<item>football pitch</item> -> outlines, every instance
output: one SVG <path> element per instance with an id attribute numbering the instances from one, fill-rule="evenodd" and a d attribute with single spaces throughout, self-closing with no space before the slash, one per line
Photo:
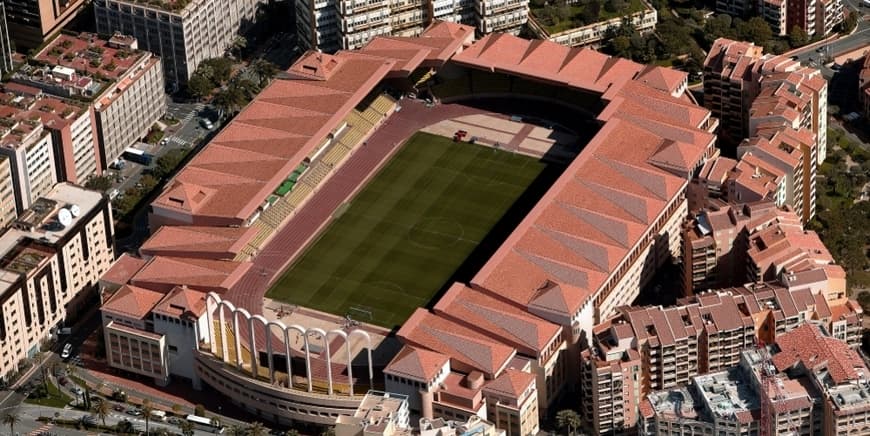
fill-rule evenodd
<path id="1" fill-rule="evenodd" d="M 336 217 L 266 294 L 271 298 L 387 327 L 402 324 L 415 308 L 427 305 L 434 296 L 505 213 L 547 165 L 534 158 L 467 143 L 454 143 L 451 139 L 417 132 L 348 204 L 340 206 Z"/>

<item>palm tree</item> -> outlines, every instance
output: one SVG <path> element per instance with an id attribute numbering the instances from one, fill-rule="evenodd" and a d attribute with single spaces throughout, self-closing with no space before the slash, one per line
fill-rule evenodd
<path id="1" fill-rule="evenodd" d="M 293 429 L 291 429 L 286 431 L 284 436 L 300 436 L 300 434 L 297 430 Z"/>
<path id="2" fill-rule="evenodd" d="M 255 421 L 248 427 L 246 432 L 248 436 L 266 436 L 266 429 L 262 423 Z"/>
<path id="3" fill-rule="evenodd" d="M 10 429 L 10 434 L 14 434 L 14 426 L 22 420 L 17 414 L 11 413 L 7 413 L 3 418 L 3 423 L 9 425 Z"/>
<path id="4" fill-rule="evenodd" d="M 192 436 L 194 433 L 194 427 L 192 423 L 186 420 L 181 422 L 180 426 L 181 432 L 183 436 Z"/>
<path id="5" fill-rule="evenodd" d="M 556 416 L 557 423 L 559 428 L 566 429 L 569 435 L 573 435 L 575 431 L 581 424 L 581 419 L 578 413 L 573 410 L 569 409 L 565 409 L 558 412 Z"/>
<path id="6" fill-rule="evenodd" d="M 106 419 L 110 413 L 110 409 L 108 401 L 101 401 L 92 408 L 96 416 L 101 419 L 103 426 L 107 425 L 106 424 Z"/>
<path id="7" fill-rule="evenodd" d="M 146 427 L 146 432 L 145 430 L 146 435 L 150 434 L 149 430 L 151 414 L 154 410 L 150 403 L 150 400 L 144 399 L 142 403 L 141 410 L 144 416 Z"/>
<path id="8" fill-rule="evenodd" d="M 135 430 L 133 424 L 128 420 L 125 419 L 117 423 L 115 427 L 118 433 L 125 434 L 133 433 Z"/>
<path id="9" fill-rule="evenodd" d="M 244 436 L 245 434 L 245 428 L 244 430 L 241 426 L 235 425 L 233 425 L 228 428 L 227 428 L 226 432 L 228 436 Z"/>

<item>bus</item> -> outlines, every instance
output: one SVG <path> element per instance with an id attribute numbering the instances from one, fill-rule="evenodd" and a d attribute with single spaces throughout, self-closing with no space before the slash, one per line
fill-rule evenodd
<path id="1" fill-rule="evenodd" d="M 124 150 L 123 156 L 126 160 L 144 165 L 149 165 L 153 159 L 152 155 L 142 150 L 131 147 L 129 147 Z"/>
<path id="2" fill-rule="evenodd" d="M 216 434 L 223 434 L 225 429 L 218 422 L 218 425 L 214 425 L 211 418 L 203 417 L 191 414 L 186 417 L 186 420 L 192 424 L 194 428 L 200 430 Z"/>

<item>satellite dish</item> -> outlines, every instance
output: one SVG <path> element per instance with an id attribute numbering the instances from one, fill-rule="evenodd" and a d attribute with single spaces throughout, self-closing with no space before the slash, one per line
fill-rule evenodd
<path id="1" fill-rule="evenodd" d="M 69 226 L 72 222 L 72 215 L 68 209 L 62 208 L 58 213 L 57 217 L 60 224 L 65 227 Z"/>
<path id="2" fill-rule="evenodd" d="M 81 211 L 79 206 L 74 204 L 69 207 L 70 212 L 72 216 L 73 217 L 77 217 L 79 216 Z"/>

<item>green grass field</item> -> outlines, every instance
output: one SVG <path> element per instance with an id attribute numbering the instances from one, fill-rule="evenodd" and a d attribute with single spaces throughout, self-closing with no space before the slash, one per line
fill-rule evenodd
<path id="1" fill-rule="evenodd" d="M 533 158 L 466 143 L 455 143 L 450 139 L 419 132 L 409 140 L 388 163 L 348 205 L 339 208 L 339 215 L 267 294 L 271 298 L 340 315 L 350 314 L 354 319 L 389 327 L 401 324 L 417 308 L 427 304 L 516 200 L 542 171 L 546 165 Z"/>

